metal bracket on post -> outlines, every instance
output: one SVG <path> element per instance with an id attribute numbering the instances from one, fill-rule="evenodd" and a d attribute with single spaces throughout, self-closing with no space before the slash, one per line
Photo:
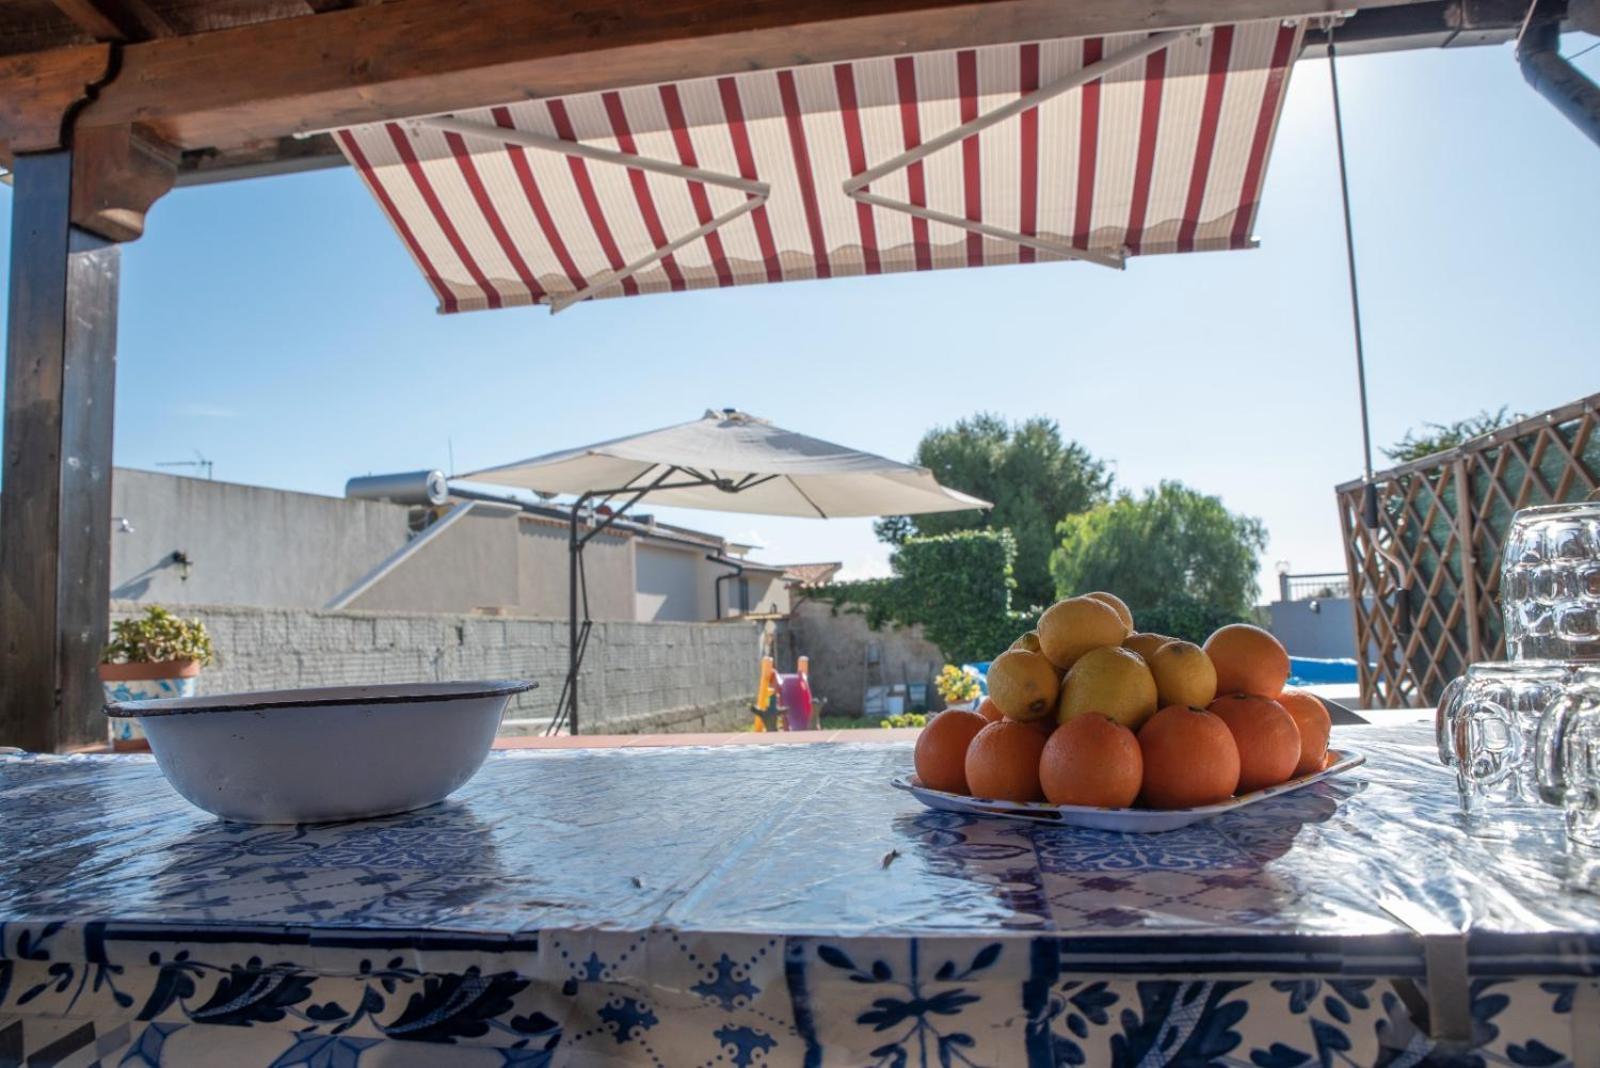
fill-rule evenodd
<path id="1" fill-rule="evenodd" d="M 760 181 L 651 158 L 624 153 L 532 132 L 444 117 L 416 120 L 418 124 L 449 132 L 621 166 L 741 192 L 747 197 L 743 202 L 618 269 L 603 274 L 576 292 L 547 298 L 553 314 L 582 301 L 634 275 L 692 242 L 703 238 L 738 218 L 764 205 L 770 195 L 770 184 Z"/>
<path id="2" fill-rule="evenodd" d="M 1160 32 L 1083 68 L 1061 80 L 1027 94 L 926 141 L 846 180 L 841 186 L 845 196 L 864 204 L 876 206 L 1053 254 L 1119 269 L 1125 265 L 1126 249 L 1111 253 L 1093 251 L 1009 230 L 868 192 L 868 185 L 1056 97 L 1097 80 L 1118 69 L 1160 51 L 1181 40 L 1203 33 L 1208 27 Z"/>

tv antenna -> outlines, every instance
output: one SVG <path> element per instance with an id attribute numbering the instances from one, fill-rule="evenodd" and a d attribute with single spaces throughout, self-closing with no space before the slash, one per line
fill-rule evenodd
<path id="1" fill-rule="evenodd" d="M 205 479 L 212 480 L 214 463 L 205 457 L 198 449 L 194 449 L 195 460 L 158 462 L 156 466 L 165 468 L 176 467 L 186 467 L 193 468 L 197 471 L 203 471 Z"/>

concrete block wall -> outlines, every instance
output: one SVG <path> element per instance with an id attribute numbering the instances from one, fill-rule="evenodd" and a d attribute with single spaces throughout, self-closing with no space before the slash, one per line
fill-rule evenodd
<path id="1" fill-rule="evenodd" d="M 861 715 L 866 687 L 871 684 L 891 685 L 908 681 L 930 683 L 945 662 L 942 652 L 923 635 L 921 626 L 903 627 L 888 624 L 876 631 L 869 627 L 864 613 L 823 601 L 805 600 L 798 604 L 783 627 L 779 643 L 779 669 L 793 672 L 798 655 L 810 657 L 810 684 L 814 697 L 824 700 L 827 714 Z M 869 645 L 877 647 L 878 665 L 868 670 L 867 653 Z M 939 697 L 930 689 L 929 697 L 935 708 L 940 706 Z"/>
<path id="2" fill-rule="evenodd" d="M 383 612 L 331 612 L 246 606 L 170 605 L 181 616 L 200 618 L 211 632 L 219 660 L 199 677 L 201 694 L 366 683 L 522 678 L 537 680 L 540 688 L 517 698 L 506 714 L 508 719 L 546 719 L 553 713 L 567 667 L 566 621 Z M 593 625 L 582 677 L 580 725 L 584 734 L 727 730 L 746 723 L 760 668 L 756 623 L 652 623 L 608 622 Z M 140 613 L 142 606 L 130 602 L 112 602 L 114 620 Z"/>

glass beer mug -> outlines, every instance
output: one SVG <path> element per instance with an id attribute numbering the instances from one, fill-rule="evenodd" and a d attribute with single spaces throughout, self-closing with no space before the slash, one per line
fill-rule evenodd
<path id="1" fill-rule="evenodd" d="M 1471 816 L 1490 816 L 1496 807 L 1540 804 L 1542 797 L 1535 759 L 1536 734 L 1542 715 L 1562 698 L 1572 668 L 1560 662 L 1527 661 L 1517 663 L 1477 662 L 1446 687 L 1436 711 L 1436 739 L 1440 762 L 1455 770 L 1462 811 Z"/>
<path id="2" fill-rule="evenodd" d="M 1561 696 L 1551 706 L 1541 722 L 1537 737 L 1537 771 L 1540 790 L 1546 800 L 1565 805 L 1567 834 L 1574 844 L 1600 850 L 1600 664 L 1575 666 Z"/>
<path id="3" fill-rule="evenodd" d="M 1512 518 L 1504 548 L 1500 592 L 1508 660 L 1529 659 L 1600 660 L 1600 502 L 1549 505 L 1519 510 Z"/>

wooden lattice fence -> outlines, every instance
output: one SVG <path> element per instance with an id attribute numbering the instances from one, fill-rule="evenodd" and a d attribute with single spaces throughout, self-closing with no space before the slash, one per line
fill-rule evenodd
<path id="1" fill-rule="evenodd" d="M 1355 622 L 1362 703 L 1364 707 L 1414 707 L 1434 704 L 1445 685 L 1471 662 L 1504 658 L 1503 630 L 1498 597 L 1501 549 L 1513 513 L 1522 507 L 1583 500 L 1600 488 L 1600 393 L 1444 451 L 1336 488 Z"/>

